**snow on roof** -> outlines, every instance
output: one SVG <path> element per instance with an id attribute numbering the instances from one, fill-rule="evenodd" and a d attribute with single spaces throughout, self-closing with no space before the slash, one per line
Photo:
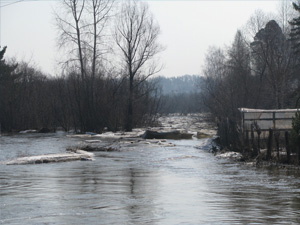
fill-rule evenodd
<path id="1" fill-rule="evenodd" d="M 300 111 L 300 109 L 267 109 L 269 110 L 265 109 L 257 109 L 243 108 L 239 108 L 239 111 L 243 113 L 256 113 L 254 112 L 260 113 L 264 113 L 279 112 L 295 112 Z"/>

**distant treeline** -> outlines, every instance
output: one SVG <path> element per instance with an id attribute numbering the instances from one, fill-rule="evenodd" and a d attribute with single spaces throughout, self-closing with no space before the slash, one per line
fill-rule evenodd
<path id="1" fill-rule="evenodd" d="M 300 36 L 300 14 L 299 4 L 294 4 L 294 10 L 286 1 L 281 7 L 279 15 L 274 15 L 274 19 L 258 10 L 249 20 L 245 27 L 237 32 L 231 46 L 224 48 L 211 47 L 206 56 L 204 72 L 205 79 L 201 87 L 201 94 L 203 103 L 218 125 L 221 144 L 228 147 L 238 150 L 242 147 L 239 136 L 241 130 L 240 123 L 240 113 L 237 108 L 276 109 L 300 107 L 297 103 L 300 96 L 300 54 L 299 50 Z"/>
<path id="2" fill-rule="evenodd" d="M 189 113 L 197 113 L 203 110 L 200 97 L 200 87 L 203 77 L 196 75 L 183 75 L 185 76 L 173 77 L 157 77 L 151 80 L 151 81 L 155 83 L 159 89 L 161 94 L 161 106 L 159 109 L 159 113 L 165 114 L 174 113 L 188 114 Z"/>
<path id="3" fill-rule="evenodd" d="M 200 92 L 199 88 L 200 84 L 203 79 L 204 78 L 198 75 L 182 75 L 184 76 L 170 77 L 165 77 L 161 76 L 153 78 L 152 81 L 157 83 L 157 84 L 161 89 L 162 94 L 164 95 L 182 93 L 187 93 Z"/>
<path id="4" fill-rule="evenodd" d="M 179 113 L 183 114 L 192 113 L 197 113 L 202 110 L 201 104 L 200 93 L 200 88 L 199 88 L 203 78 L 198 75 L 183 75 L 185 76 L 173 77 L 162 77 L 162 76 L 151 79 L 151 82 L 154 82 L 159 89 L 161 94 L 161 106 L 159 109 L 159 113 L 165 114 L 172 113 Z"/>

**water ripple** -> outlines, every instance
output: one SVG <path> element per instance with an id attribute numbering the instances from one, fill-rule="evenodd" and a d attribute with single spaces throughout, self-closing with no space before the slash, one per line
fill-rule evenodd
<path id="1" fill-rule="evenodd" d="M 56 164 L 12 166 L 0 165 L 0 224 L 296 224 L 300 223 L 299 215 L 300 207 L 300 182 L 299 175 L 277 171 L 250 168 L 241 164 L 231 162 L 225 159 L 218 159 L 206 150 L 209 140 L 190 140 L 188 141 L 173 141 L 176 146 L 166 148 L 158 146 L 154 148 L 137 145 L 124 152 L 116 152 L 96 153 L 96 160 L 91 162 L 72 162 Z M 41 136 L 37 137 L 31 134 L 28 139 L 24 136 L 18 137 L 1 137 L 0 141 L 1 147 L 0 151 L 2 159 L 7 159 L 22 153 L 30 154 L 47 152 L 46 146 L 51 146 L 50 151 L 55 152 L 63 151 L 66 146 L 70 145 L 70 140 L 53 135 Z"/>

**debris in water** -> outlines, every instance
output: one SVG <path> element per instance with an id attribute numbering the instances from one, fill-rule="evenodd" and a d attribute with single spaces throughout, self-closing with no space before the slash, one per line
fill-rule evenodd
<path id="1" fill-rule="evenodd" d="M 72 152 L 59 154 L 50 154 L 34 156 L 22 157 L 9 161 L 3 162 L 3 164 L 10 165 L 15 165 L 34 164 L 48 163 L 59 162 L 63 162 L 81 160 L 93 160 L 93 154 L 82 150 L 77 150 Z"/>

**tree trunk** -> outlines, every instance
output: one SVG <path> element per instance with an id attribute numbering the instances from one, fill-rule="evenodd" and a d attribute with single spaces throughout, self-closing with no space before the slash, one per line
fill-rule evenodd
<path id="1" fill-rule="evenodd" d="M 267 153 L 267 160 L 270 160 L 271 158 L 272 147 L 273 139 L 273 130 L 271 129 L 269 129 L 269 136 L 268 140 Z"/>
<path id="2" fill-rule="evenodd" d="M 133 125 L 133 76 L 130 76 L 129 86 L 129 90 L 128 105 L 127 112 L 126 125 L 125 127 L 126 131 L 132 131 Z"/>
<path id="3" fill-rule="evenodd" d="M 289 133 L 287 130 L 285 133 L 286 150 L 287 152 L 287 163 L 290 163 L 290 154 L 289 139 Z"/>
<path id="4" fill-rule="evenodd" d="M 276 147 L 277 153 L 277 159 L 279 162 L 280 156 L 280 149 L 279 142 L 280 136 L 280 132 L 275 132 L 274 136 L 275 136 Z"/>

